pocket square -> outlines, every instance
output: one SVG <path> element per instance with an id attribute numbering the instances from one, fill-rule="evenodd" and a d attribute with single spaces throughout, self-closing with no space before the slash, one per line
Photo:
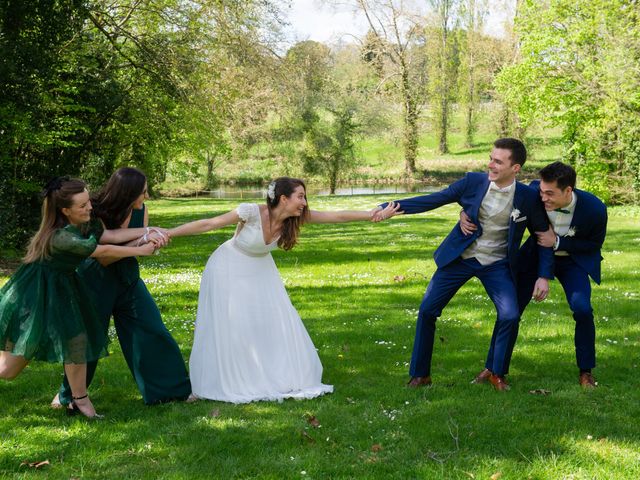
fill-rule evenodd
<path id="1" fill-rule="evenodd" d="M 514 221 L 514 223 L 518 223 L 524 221 L 528 220 L 527 219 L 527 216 L 523 216 L 518 218 Z"/>

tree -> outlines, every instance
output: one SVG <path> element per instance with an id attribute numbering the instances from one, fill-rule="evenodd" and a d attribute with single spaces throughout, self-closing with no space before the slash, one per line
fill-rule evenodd
<path id="1" fill-rule="evenodd" d="M 460 54 L 459 97 L 465 109 L 464 137 L 466 147 L 472 147 L 474 143 L 474 136 L 478 127 L 478 115 L 481 96 L 486 94 L 491 81 L 487 58 L 491 45 L 482 33 L 484 22 L 488 12 L 487 0 L 463 0 L 460 6 L 461 29 L 460 34 Z"/>
<path id="2" fill-rule="evenodd" d="M 593 191 L 605 200 L 614 200 L 616 194 L 622 194 L 628 183 L 621 179 L 631 177 L 636 193 L 640 190 L 640 80 L 637 73 L 640 68 L 640 36 L 638 32 L 639 14 L 636 2 L 628 0 L 599 0 L 585 1 L 554 0 L 542 6 L 538 2 L 523 1 L 517 25 L 521 40 L 521 62 L 503 71 L 499 78 L 499 86 L 511 106 L 517 111 L 523 122 L 528 123 L 543 118 L 563 128 L 563 140 L 566 146 L 566 159 L 577 167 L 582 187 Z"/>
<path id="3" fill-rule="evenodd" d="M 416 162 L 418 143 L 418 121 L 421 110 L 425 102 L 425 92 L 427 76 L 426 63 L 423 50 L 419 48 L 422 41 L 419 17 L 406 9 L 402 2 L 391 0 L 354 0 L 358 8 L 365 15 L 370 29 L 366 39 L 366 44 L 375 48 L 378 65 L 373 65 L 379 73 L 379 54 L 385 57 L 385 75 L 380 81 L 378 89 L 388 82 L 392 82 L 401 99 L 403 114 L 403 142 L 405 162 L 405 173 L 409 176 L 416 174 Z"/>
<path id="4" fill-rule="evenodd" d="M 355 111 L 347 105 L 343 105 L 334 110 L 327 110 L 320 120 L 314 123 L 312 127 L 305 133 L 303 148 L 303 163 L 305 171 L 309 173 L 323 175 L 328 181 L 331 194 L 335 194 L 336 188 L 339 182 L 344 175 L 355 166 L 354 141 L 358 126 L 354 120 Z"/>
<path id="5" fill-rule="evenodd" d="M 287 99 L 291 108 L 288 126 L 292 135 L 297 136 L 303 135 L 312 128 L 319 119 L 317 109 L 327 98 L 330 79 L 332 59 L 330 49 L 324 44 L 313 41 L 304 41 L 298 43 L 289 49 L 285 57 L 285 67 L 290 76 L 287 82 Z"/>
<path id="6" fill-rule="evenodd" d="M 220 78 L 228 62 L 211 63 L 212 53 L 232 49 L 231 37 L 249 43 L 260 43 L 257 31 L 267 31 L 271 2 L 262 0 L 226 3 L 206 1 L 158 0 L 125 0 L 115 3 L 92 0 L 34 0 L 30 2 L 0 2 L 0 86 L 4 94 L 0 100 L 0 169 L 8 174 L 0 186 L 0 248 L 21 246 L 39 221 L 38 190 L 51 176 L 63 174 L 82 175 L 96 187 L 118 166 L 125 164 L 139 166 L 147 172 L 150 188 L 163 179 L 170 159 L 184 151 L 204 149 L 207 144 L 207 129 L 220 130 L 230 106 L 238 95 L 225 83 L 220 95 L 207 98 L 208 79 Z M 213 138 L 224 139 L 226 135 L 214 133 Z M 227 32 L 243 32 L 234 37 Z"/>
<path id="7" fill-rule="evenodd" d="M 431 50 L 436 61 L 432 63 L 432 72 L 430 76 L 430 88 L 440 153 L 448 153 L 448 131 L 451 107 L 455 97 L 457 74 L 459 60 L 457 38 L 453 33 L 456 28 L 455 11 L 457 0 L 428 0 L 435 13 L 434 25 L 428 31 L 434 33 Z"/>

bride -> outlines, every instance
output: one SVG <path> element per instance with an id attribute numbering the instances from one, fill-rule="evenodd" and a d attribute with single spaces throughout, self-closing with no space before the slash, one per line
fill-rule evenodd
<path id="1" fill-rule="evenodd" d="M 305 186 L 302 180 L 282 177 L 271 182 L 268 189 L 266 205 L 242 203 L 234 210 L 217 217 L 190 222 L 170 230 L 171 237 L 201 233 L 237 223 L 236 235 L 216 249 L 207 262 L 201 281 L 193 346 L 189 364 L 193 392 L 196 397 L 235 403 L 244 403 L 263 400 L 280 401 L 286 398 L 313 398 L 333 391 L 333 387 L 322 383 L 322 366 L 315 348 L 297 312 L 291 303 L 270 252 L 279 247 L 289 251 L 297 243 L 300 227 L 305 223 L 333 223 L 368 220 L 379 221 L 399 213 L 396 205 L 390 204 L 385 210 L 320 212 L 308 209 Z"/>

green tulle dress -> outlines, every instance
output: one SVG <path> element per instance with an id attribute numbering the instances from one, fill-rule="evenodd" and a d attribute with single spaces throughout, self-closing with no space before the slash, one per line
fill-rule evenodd
<path id="1" fill-rule="evenodd" d="M 75 271 L 77 266 L 94 252 L 103 230 L 100 222 L 93 221 L 78 227 L 68 225 L 56 231 L 51 240 L 51 256 L 47 259 L 22 265 L 0 291 L 0 349 L 33 360 L 81 364 L 107 355 L 107 336 L 95 310 L 90 292 Z"/>

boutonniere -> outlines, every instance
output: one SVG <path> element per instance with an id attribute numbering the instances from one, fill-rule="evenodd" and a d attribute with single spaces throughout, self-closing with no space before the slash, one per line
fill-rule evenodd
<path id="1" fill-rule="evenodd" d="M 516 208 L 514 209 L 513 209 L 510 216 L 511 216 L 512 220 L 514 220 L 514 221 L 519 217 L 521 212 L 520 211 L 520 210 Z"/>
<path id="2" fill-rule="evenodd" d="M 567 237 L 571 237 L 575 236 L 576 232 L 576 228 L 573 226 L 572 225 L 564 236 Z"/>

